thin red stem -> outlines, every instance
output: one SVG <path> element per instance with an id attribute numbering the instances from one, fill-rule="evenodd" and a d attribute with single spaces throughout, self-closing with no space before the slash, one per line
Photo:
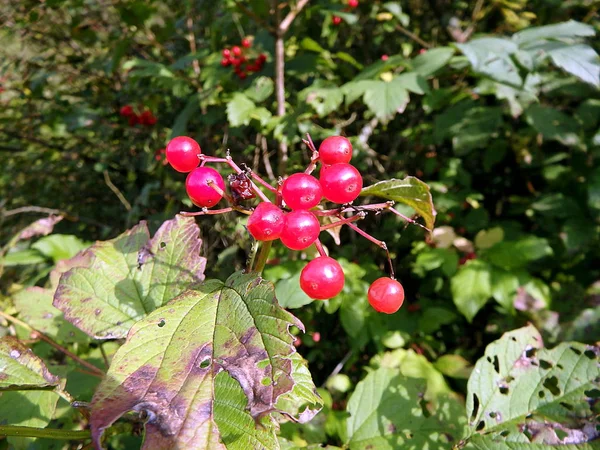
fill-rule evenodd
<path id="1" fill-rule="evenodd" d="M 227 208 L 215 210 L 210 210 L 206 208 L 204 208 L 200 211 L 194 212 L 187 212 L 183 211 L 179 213 L 179 214 L 183 216 L 190 217 L 205 215 L 214 215 L 232 212 L 234 209 L 230 207 Z"/>
<path id="2" fill-rule="evenodd" d="M 318 238 L 315 242 L 315 245 L 321 257 L 326 257 L 327 255 L 322 244 Z"/>
<path id="3" fill-rule="evenodd" d="M 380 247 L 386 251 L 388 261 L 390 270 L 390 275 L 393 280 L 395 276 L 393 265 L 390 254 L 386 243 L 375 238 L 352 223 L 347 223 L 348 226 L 362 236 Z"/>
<path id="4" fill-rule="evenodd" d="M 277 189 L 272 186 L 261 177 L 255 173 L 256 172 L 251 171 L 251 176 L 267 189 L 274 193 L 278 193 Z"/>
<path id="5" fill-rule="evenodd" d="M 359 213 L 353 216 L 346 218 L 342 218 L 340 217 L 341 220 L 328 224 L 321 226 L 320 230 L 323 231 L 328 229 L 333 228 L 347 224 L 350 225 L 351 222 L 355 222 L 355 221 L 363 219 L 366 215 L 367 214 L 363 212 L 359 212 Z"/>

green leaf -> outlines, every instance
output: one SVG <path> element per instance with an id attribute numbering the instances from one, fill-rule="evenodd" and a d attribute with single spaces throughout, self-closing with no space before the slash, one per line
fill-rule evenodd
<path id="1" fill-rule="evenodd" d="M 300 277 L 300 272 L 298 272 L 290 277 L 278 281 L 275 286 L 275 292 L 280 304 L 283 308 L 296 309 L 314 302 L 300 287 L 299 281 Z"/>
<path id="2" fill-rule="evenodd" d="M 14 337 L 6 336 L 0 339 L 0 391 L 11 390 L 25 390 L 52 389 L 59 385 L 59 379 L 50 373 L 42 360 L 32 353 L 32 351 Z"/>
<path id="3" fill-rule="evenodd" d="M 197 95 L 191 95 L 186 103 L 186 105 L 176 117 L 171 130 L 170 139 L 179 136 L 186 135 L 188 123 L 191 118 L 199 111 L 200 107 L 199 99 Z"/>
<path id="4" fill-rule="evenodd" d="M 347 411 L 351 414 L 347 421 L 348 446 L 351 450 L 384 449 L 388 450 L 397 449 L 450 449 L 461 437 L 466 420 L 460 402 L 451 397 L 440 397 L 437 408 L 427 418 L 420 403 L 424 387 L 422 380 L 402 376 L 397 369 L 380 368 L 370 374 L 358 384 L 348 403 Z"/>
<path id="5" fill-rule="evenodd" d="M 299 92 L 299 100 L 305 102 L 313 107 L 319 116 L 323 117 L 339 109 L 344 97 L 342 89 L 335 87 L 321 87 L 322 83 L 316 83 L 316 84 L 305 89 Z"/>
<path id="6" fill-rule="evenodd" d="M 556 24 L 537 27 L 531 27 L 516 33 L 512 37 L 513 41 L 520 45 L 545 39 L 559 39 L 594 36 L 595 32 L 593 27 L 570 19 L 569 21 Z"/>
<path id="7" fill-rule="evenodd" d="M 54 292 L 49 289 L 45 289 L 37 286 L 25 289 L 15 294 L 12 298 L 15 308 L 19 314 L 19 319 L 25 322 L 32 327 L 61 343 L 88 342 L 89 337 L 73 325 L 65 320 L 62 312 L 52 305 Z"/>
<path id="8" fill-rule="evenodd" d="M 419 74 L 415 72 L 408 72 L 400 75 L 395 78 L 394 82 L 398 85 L 411 92 L 421 95 L 423 95 L 429 92 L 429 87 L 426 80 Z"/>
<path id="9" fill-rule="evenodd" d="M 231 126 L 236 127 L 249 124 L 252 118 L 252 114 L 256 108 L 256 105 L 244 94 L 236 92 L 227 104 L 227 114 L 228 120 Z"/>
<path id="10" fill-rule="evenodd" d="M 547 240 L 543 238 L 539 238 L 535 236 L 528 236 L 515 241 L 506 241 L 500 242 L 485 251 L 485 257 L 494 265 L 506 270 L 511 270 L 523 268 L 530 262 L 552 255 L 553 251 Z"/>
<path id="11" fill-rule="evenodd" d="M 586 423 L 594 423 L 597 418 L 591 407 L 592 397 L 598 397 L 600 382 L 598 369 L 600 360 L 598 348 L 576 343 L 562 343 L 551 350 L 544 348 L 541 336 L 532 325 L 523 328 L 506 333 L 486 348 L 485 355 L 476 364 L 468 383 L 467 410 L 471 435 L 482 434 L 485 438 L 478 438 L 474 442 L 491 445 L 483 448 L 498 448 L 496 443 L 512 442 L 557 445 L 569 443 L 558 436 L 556 430 L 562 431 L 563 438 L 577 436 L 577 442 L 583 443 L 587 440 L 582 429 Z M 521 430 L 527 430 L 530 438 Z"/>
<path id="12" fill-rule="evenodd" d="M 363 97 L 363 101 L 369 108 L 380 120 L 387 121 L 397 113 L 403 112 L 410 99 L 408 92 L 402 85 L 402 82 L 398 83 L 394 80 L 390 82 L 380 81 L 373 81 L 365 91 Z"/>
<path id="13" fill-rule="evenodd" d="M 299 414 L 298 420 L 308 420 L 319 411 L 320 403 L 301 361 L 296 357 L 290 326 L 304 327 L 301 322 L 277 304 L 272 285 L 251 274 L 237 272 L 224 283 L 216 280 L 207 281 L 194 290 L 187 291 L 133 326 L 124 345 L 116 353 L 108 373 L 95 394 L 92 404 L 91 427 L 94 441 L 98 444 L 104 429 L 129 410 L 146 411 L 152 418 L 146 426 L 147 448 L 190 448 L 233 449 L 264 448 L 275 449 L 273 429 L 268 420 L 260 419 L 277 410 L 278 401 L 283 398 L 281 405 L 292 409 L 287 414 Z M 294 393 L 296 378 L 301 385 Z M 308 406 L 301 411 L 300 405 Z"/>
<path id="14" fill-rule="evenodd" d="M 460 268 L 458 272 L 451 280 L 451 289 L 454 303 L 459 311 L 471 322 L 477 313 L 487 302 L 492 296 L 490 272 L 490 267 L 484 262 L 477 259 L 469 261 Z"/>
<path id="15" fill-rule="evenodd" d="M 35 242 L 31 247 L 56 262 L 65 259 L 69 259 L 82 250 L 89 246 L 89 243 L 84 242 L 75 236 L 71 235 L 67 235 L 53 234 L 54 235 L 44 237 Z"/>
<path id="16" fill-rule="evenodd" d="M 522 82 L 518 69 L 511 57 L 518 49 L 517 45 L 513 42 L 507 39 L 499 38 L 486 37 L 482 38 L 473 39 L 466 43 L 456 45 L 464 54 L 468 59 L 475 71 L 485 75 L 499 82 L 505 83 L 515 86 L 520 86 Z"/>
<path id="17" fill-rule="evenodd" d="M 428 185 L 417 178 L 408 176 L 402 180 L 394 179 L 379 182 L 373 185 L 363 188 L 360 196 L 373 196 L 382 198 L 405 204 L 414 209 L 424 219 L 427 228 L 433 229 L 436 215 L 430 190 Z"/>
<path id="18" fill-rule="evenodd" d="M 450 47 L 437 47 L 439 48 L 430 49 L 414 58 L 411 62 L 413 71 L 424 77 L 428 77 L 433 75 L 440 69 L 446 66 L 456 51 Z"/>
<path id="19" fill-rule="evenodd" d="M 201 245 L 198 227 L 192 217 L 175 216 L 177 218 L 164 222 L 151 240 L 146 223 L 142 222 L 113 240 L 96 243 L 83 253 L 90 259 L 86 266 L 74 268 L 62 275 L 54 299 L 54 306 L 63 312 L 66 319 L 91 336 L 100 339 L 123 338 L 133 324 L 157 308 L 165 304 L 195 283 L 202 281 L 206 260 L 199 256 Z"/>
<path id="20" fill-rule="evenodd" d="M 325 52 L 325 50 L 319 43 L 312 39 L 308 37 L 304 37 L 300 43 L 300 47 L 305 50 L 311 51 L 320 54 Z"/>
<path id="21" fill-rule="evenodd" d="M 402 8 L 400 2 L 388 2 L 382 5 L 385 9 L 392 13 L 397 20 L 404 26 L 408 26 L 410 22 L 410 18 L 407 14 L 402 12 Z"/>
<path id="22" fill-rule="evenodd" d="M 572 117 L 552 108 L 542 106 L 538 104 L 534 104 L 526 110 L 526 116 L 528 123 L 536 129 L 546 139 L 551 140 L 555 140 L 567 146 L 576 146 L 581 142 L 578 134 L 579 126 L 576 120 Z"/>
<path id="23" fill-rule="evenodd" d="M 253 80 L 251 86 L 244 91 L 244 94 L 253 101 L 259 103 L 264 101 L 273 93 L 274 89 L 274 84 L 272 79 L 264 76 L 260 76 Z"/>
<path id="24" fill-rule="evenodd" d="M 27 249 L 23 250 L 11 252 L 6 255 L 0 259 L 0 263 L 4 266 L 31 265 L 43 263 L 47 261 L 47 258 L 38 251 L 33 249 Z"/>
<path id="25" fill-rule="evenodd" d="M 563 45 L 557 44 L 547 51 L 553 63 L 560 68 L 584 81 L 596 87 L 600 87 L 600 58 L 594 49 L 590 46 L 581 44 L 577 45 Z"/>
<path id="26" fill-rule="evenodd" d="M 445 375 L 453 378 L 464 379 L 468 379 L 472 370 L 471 364 L 466 359 L 459 355 L 453 354 L 448 354 L 442 356 L 436 360 L 434 364 L 435 368 Z"/>

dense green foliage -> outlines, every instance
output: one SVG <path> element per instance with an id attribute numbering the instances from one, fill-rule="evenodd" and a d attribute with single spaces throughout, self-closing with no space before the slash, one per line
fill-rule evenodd
<path id="1" fill-rule="evenodd" d="M 600 66 L 596 36 L 600 23 L 596 6 L 590 0 L 362 1 L 355 10 L 333 0 L 311 0 L 298 12 L 298 2 L 237 1 L 29 0 L 0 4 L 4 27 L 0 32 L 0 338 L 0 448 L 67 448 L 63 441 L 12 436 L 2 440 L 4 424 L 67 430 L 80 440 L 89 415 L 69 406 L 68 401 L 90 402 L 109 361 L 118 360 L 100 386 L 103 404 L 119 398 L 121 382 L 133 372 L 147 389 L 133 347 L 148 345 L 145 328 L 173 315 L 179 324 L 214 316 L 214 329 L 240 325 L 214 309 L 209 292 L 245 311 L 247 321 L 263 315 L 307 327 L 293 342 L 282 324 L 256 328 L 283 337 L 279 348 L 260 348 L 276 361 L 293 390 L 283 392 L 273 409 L 279 419 L 308 412 L 306 423 L 282 422 L 277 445 L 261 409 L 270 406 L 250 398 L 249 413 L 245 408 L 249 388 L 231 373 L 239 369 L 232 349 L 216 348 L 217 332 L 196 338 L 216 346 L 213 355 L 240 384 L 221 372 L 211 377 L 198 374 L 194 401 L 210 402 L 215 412 L 202 425 L 219 431 L 227 449 L 265 445 L 291 449 L 320 444 L 354 449 L 435 448 L 528 449 L 570 443 L 576 448 L 596 448 L 598 438 L 600 307 Z M 253 311 L 247 297 L 230 298 L 225 287 L 248 283 L 240 274 L 253 244 L 241 218 L 232 214 L 197 218 L 201 240 L 192 221 L 175 214 L 194 208 L 185 195 L 184 176 L 165 166 L 162 150 L 172 136 L 190 135 L 211 155 L 230 154 L 270 180 L 305 168 L 311 156 L 302 140 L 308 132 L 316 143 L 335 133 L 349 137 L 366 186 L 359 201 L 383 197 L 397 201 L 396 209 L 434 230 L 430 233 L 391 214 L 368 217 L 360 226 L 387 243 L 408 300 L 397 314 L 385 316 L 368 308 L 367 286 L 386 272 L 385 253 L 347 228 L 323 236 L 324 245 L 341 263 L 347 276 L 344 291 L 331 301 L 313 302 L 298 288 L 299 272 L 315 251 L 296 252 L 274 245 L 263 277 L 274 283 L 276 301 L 266 284 L 256 287 L 268 310 Z M 221 63 L 221 51 L 251 36 L 250 55 L 266 54 L 264 68 L 242 80 Z M 104 432 L 104 445 L 113 448 L 139 448 L 146 413 L 127 416 Z M 174 355 L 170 341 L 181 334 L 168 320 L 155 351 L 183 365 L 198 354 Z M 163 242 L 179 243 L 187 252 L 168 251 L 161 260 L 140 264 L 138 250 L 159 248 Z M 155 375 L 183 392 L 176 398 L 191 406 L 189 385 L 151 362 Z M 157 123 L 130 125 L 119 109 L 127 105 L 153 112 Z M 284 39 L 285 70 L 277 80 L 277 26 L 293 17 Z M 252 431 L 242 444 L 227 421 L 226 397 L 238 420 Z M 50 337 L 89 366 L 83 368 L 11 316 Z M 131 408 L 123 402 L 114 417 L 95 418 L 100 429 Z M 182 292 L 185 301 L 171 311 L 165 304 Z M 416 178 L 429 184 L 436 215 L 428 202 L 429 194 Z M 195 312 L 193 318 L 179 314 L 187 307 Z M 6 382 L 2 369 L 15 366 Z M 51 214 L 64 218 L 34 222 Z"/>

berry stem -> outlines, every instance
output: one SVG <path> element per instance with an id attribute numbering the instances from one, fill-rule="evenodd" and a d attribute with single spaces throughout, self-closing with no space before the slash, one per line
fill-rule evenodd
<path id="1" fill-rule="evenodd" d="M 375 244 L 386 251 L 388 261 L 390 270 L 390 277 L 395 280 L 395 275 L 393 266 L 390 254 L 386 243 L 375 238 L 352 223 L 347 223 L 348 226 L 362 236 Z"/>
<path id="2" fill-rule="evenodd" d="M 363 219 L 366 215 L 366 213 L 364 212 L 359 212 L 359 213 L 353 216 L 346 218 L 344 218 L 340 216 L 340 220 L 332 223 L 321 226 L 320 230 L 323 231 L 328 229 L 337 227 L 346 224 L 350 225 L 350 223 L 359 220 Z"/>
<path id="3" fill-rule="evenodd" d="M 430 233 L 432 232 L 430 229 L 414 220 L 402 214 L 396 210 L 391 206 L 385 209 L 387 209 L 394 214 L 400 217 L 406 221 L 410 223 L 418 226 L 424 229 Z"/>
<path id="4" fill-rule="evenodd" d="M 238 206 L 232 206 L 230 207 L 216 210 L 212 210 L 204 207 L 201 211 L 190 212 L 182 211 L 179 214 L 183 216 L 190 217 L 206 215 L 216 215 L 236 211 L 246 215 L 251 215 L 252 211 L 246 209 Z"/>
<path id="5" fill-rule="evenodd" d="M 250 180 L 250 183 L 254 191 L 263 201 L 271 203 L 271 201 L 266 196 L 258 187 L 255 183 Z M 241 174 L 245 172 L 234 162 L 230 156 L 229 155 L 226 159 L 227 164 L 228 164 L 236 173 Z"/>
<path id="6" fill-rule="evenodd" d="M 261 274 L 267 262 L 272 244 L 273 241 L 266 241 L 263 242 L 256 258 L 254 262 L 254 267 L 252 271 Z"/>
<path id="7" fill-rule="evenodd" d="M 327 255 L 322 244 L 318 238 L 315 242 L 315 246 L 316 246 L 318 253 L 319 251 L 320 256 L 326 257 Z"/>
<path id="8" fill-rule="evenodd" d="M 311 174 L 314 170 L 316 167 L 317 162 L 319 159 L 319 154 L 311 138 L 309 133 L 307 133 L 307 139 L 303 139 L 303 141 L 308 147 L 311 151 L 312 152 L 310 164 L 307 167 L 305 171 L 306 174 Z"/>
<path id="9" fill-rule="evenodd" d="M 261 177 L 253 171 L 250 171 L 250 175 L 256 180 L 263 186 L 270 191 L 274 193 L 278 193 L 277 189 L 272 186 Z"/>

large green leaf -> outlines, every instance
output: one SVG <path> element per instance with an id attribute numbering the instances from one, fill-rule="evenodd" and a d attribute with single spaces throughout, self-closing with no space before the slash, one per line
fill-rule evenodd
<path id="1" fill-rule="evenodd" d="M 492 297 L 491 276 L 491 269 L 487 263 L 479 260 L 470 260 L 460 268 L 458 272 L 451 280 L 451 289 L 454 303 L 459 311 L 471 322 L 477 313 L 487 302 Z"/>
<path id="2" fill-rule="evenodd" d="M 207 260 L 199 256 L 201 245 L 198 227 L 192 217 L 175 216 L 177 218 L 164 222 L 151 240 L 145 221 L 112 240 L 96 243 L 82 254 L 89 257 L 89 263 L 83 267 L 76 267 L 63 274 L 54 297 L 54 306 L 63 312 L 66 319 L 93 337 L 101 339 L 123 338 L 133 324 L 203 279 L 203 272 Z"/>
<path id="3" fill-rule="evenodd" d="M 235 273 L 225 283 L 215 280 L 206 281 L 195 290 L 187 291 L 133 326 L 125 343 L 115 355 L 109 372 L 98 389 L 92 404 L 91 426 L 95 441 L 99 442 L 104 429 L 129 410 L 145 411 L 151 419 L 146 426 L 145 449 L 172 448 L 243 449 L 276 448 L 272 427 L 262 417 L 277 411 L 291 415 L 298 414 L 298 420 L 309 420 L 320 410 L 320 402 L 303 362 L 295 353 L 292 334 L 287 330 L 292 326 L 303 328 L 302 323 L 278 305 L 272 285 L 251 274 Z M 263 423 L 260 427 L 254 427 L 254 421 Z"/>
<path id="4" fill-rule="evenodd" d="M 388 450 L 399 449 L 418 450 L 426 448 L 433 450 L 450 449 L 457 443 L 462 435 L 466 419 L 460 402 L 452 397 L 446 396 L 439 397 L 437 409 L 428 408 L 422 404 L 422 396 L 425 391 L 425 384 L 422 380 L 404 377 L 397 369 L 381 368 L 369 374 L 358 384 L 348 403 L 347 411 L 351 414 L 347 421 L 348 447 L 352 450 L 374 449 Z"/>
<path id="5" fill-rule="evenodd" d="M 429 49 L 424 53 L 419 55 L 411 61 L 412 67 L 415 72 L 425 77 L 431 76 L 440 69 L 447 65 L 447 64 L 456 51 L 450 47 L 438 47 L 440 48 Z"/>
<path id="6" fill-rule="evenodd" d="M 456 44 L 459 49 L 465 54 L 475 71 L 485 75 L 499 82 L 505 83 L 515 86 L 519 86 L 523 83 L 517 67 L 511 57 L 518 50 L 518 46 L 513 42 L 507 39 L 490 37 L 476 38 L 464 44 Z"/>
<path id="7" fill-rule="evenodd" d="M 583 443 L 597 435 L 594 424 L 598 418 L 591 405 L 600 392 L 600 348 L 577 343 L 563 343 L 551 350 L 544 348 L 540 333 L 532 325 L 506 333 L 487 347 L 484 356 L 477 362 L 468 383 L 467 408 L 470 435 L 483 435 L 475 440 L 478 448 L 537 448 L 528 446 L 501 447 L 505 442 L 545 444 L 557 445 L 576 442 Z"/>
<path id="8" fill-rule="evenodd" d="M 379 197 L 408 205 L 416 211 L 425 221 L 427 228 L 433 229 L 436 215 L 430 190 L 428 185 L 417 178 L 408 176 L 402 180 L 394 179 L 379 182 L 370 186 L 364 188 L 361 193 L 361 196 L 374 196 Z"/>
<path id="9" fill-rule="evenodd" d="M 518 45 L 523 45 L 528 43 L 546 39 L 559 39 L 594 36 L 595 32 L 592 26 L 572 20 L 571 21 L 538 27 L 531 27 L 514 34 L 512 38 Z"/>
<path id="10" fill-rule="evenodd" d="M 555 44 L 552 49 L 548 49 L 547 51 L 553 63 L 567 72 L 596 87 L 600 87 L 600 60 L 599 56 L 594 49 L 590 46 L 582 44 L 574 45 L 567 45 Z"/>
<path id="11" fill-rule="evenodd" d="M 23 390 L 54 389 L 59 383 L 59 379 L 50 373 L 42 360 L 38 357 L 28 348 L 14 337 L 7 336 L 0 339 L 0 391 L 11 390 Z"/>
<path id="12" fill-rule="evenodd" d="M 551 140 L 555 140 L 565 145 L 570 146 L 578 145 L 580 141 L 578 134 L 580 128 L 576 120 L 572 117 L 562 112 L 549 107 L 545 107 L 535 103 L 526 110 L 526 117 L 529 124 L 535 128 L 546 139 Z"/>

